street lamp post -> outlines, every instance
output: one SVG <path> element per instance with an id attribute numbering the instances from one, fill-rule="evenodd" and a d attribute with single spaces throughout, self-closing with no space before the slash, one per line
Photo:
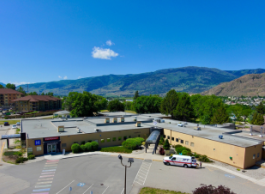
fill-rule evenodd
<path id="1" fill-rule="evenodd" d="M 126 174 L 127 168 L 130 168 L 131 167 L 131 163 L 135 162 L 134 161 L 134 159 L 133 158 L 129 158 L 128 161 L 130 164 L 129 166 L 123 164 L 122 161 L 123 159 L 121 155 L 118 155 L 118 157 L 121 161 L 122 166 L 126 167 L 125 168 L 125 174 L 124 189 L 124 194 L 126 194 Z"/>

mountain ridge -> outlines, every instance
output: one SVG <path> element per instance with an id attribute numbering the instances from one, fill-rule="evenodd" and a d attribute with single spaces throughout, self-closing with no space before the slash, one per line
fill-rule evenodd
<path id="1" fill-rule="evenodd" d="M 226 71 L 215 68 L 189 66 L 187 67 L 162 69 L 151 72 L 137 74 L 115 75 L 114 74 L 90 77 L 73 80 L 63 80 L 57 81 L 28 84 L 29 92 L 36 91 L 37 93 L 48 92 L 52 92 L 56 95 L 67 95 L 70 91 L 75 91 L 79 92 L 88 91 L 99 95 L 132 96 L 137 89 L 142 95 L 157 94 L 164 94 L 171 89 L 191 93 L 200 93 L 209 89 L 223 82 L 229 82 L 243 75 L 254 73 L 252 72 L 264 73 L 265 69 L 254 69 L 242 70 Z M 27 84 L 21 86 L 26 90 L 27 88 Z"/>

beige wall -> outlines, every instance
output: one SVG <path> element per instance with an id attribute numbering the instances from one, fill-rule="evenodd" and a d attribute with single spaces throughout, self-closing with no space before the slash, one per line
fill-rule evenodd
<path id="1" fill-rule="evenodd" d="M 124 136 L 128 137 L 126 138 L 133 137 L 138 137 L 139 134 L 141 136 L 139 137 L 147 138 L 149 134 L 149 128 L 145 128 L 145 129 L 141 128 L 141 129 L 126 130 L 120 131 L 106 132 L 102 132 L 87 134 L 81 134 L 65 136 L 60 136 L 61 146 L 61 152 L 64 148 L 66 152 L 71 151 L 71 145 L 76 142 L 80 144 L 83 141 L 87 142 L 97 140 L 99 144 L 99 147 L 101 147 L 120 146 L 121 144 L 124 140 Z M 27 142 L 27 148 L 30 147 L 33 149 L 33 154 L 36 155 L 42 155 L 44 154 L 43 149 L 43 138 L 37 138 L 33 139 L 28 139 Z M 41 139 L 41 146 L 42 150 L 41 151 L 37 151 L 37 149 L 35 145 L 35 140 L 38 140 L 36 139 Z M 105 143 L 101 142 L 101 138 L 105 140 Z M 66 147 L 62 148 L 62 144 L 66 144 Z M 116 141 L 113 141 L 113 137 L 116 137 Z M 107 138 L 110 138 L 110 142 L 107 142 Z M 120 137 L 122 138 L 119 142 L 118 138 Z"/>
<path id="2" fill-rule="evenodd" d="M 179 144 L 180 145 L 190 148 L 192 151 L 197 153 L 206 155 L 210 158 L 241 168 L 247 168 L 251 166 L 255 165 L 256 161 L 260 160 L 262 152 L 261 154 L 262 145 L 259 145 L 248 148 L 239 147 L 234 145 L 224 143 L 211 140 L 181 133 L 166 129 L 164 129 L 164 133 L 166 136 L 166 138 L 170 137 L 170 144 L 175 145 Z M 255 153 L 257 157 L 257 153 L 261 153 L 260 154 L 259 158 L 257 158 L 254 161 L 251 156 Z M 176 142 L 176 138 L 178 138 L 179 142 Z M 195 146 L 191 146 L 191 143 L 195 144 L 193 145 Z M 181 143 L 180 140 L 183 140 L 183 143 Z M 174 140 L 171 140 L 173 136 Z M 229 158 L 232 157 L 232 159 Z"/>

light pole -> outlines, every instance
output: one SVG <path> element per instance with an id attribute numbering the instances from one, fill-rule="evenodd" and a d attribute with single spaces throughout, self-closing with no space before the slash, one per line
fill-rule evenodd
<path id="1" fill-rule="evenodd" d="M 134 159 L 133 158 L 129 158 L 128 161 L 130 164 L 129 166 L 123 164 L 122 161 L 123 159 L 121 155 L 118 155 L 118 157 L 121 161 L 122 166 L 126 167 L 125 168 L 125 173 L 124 188 L 124 194 L 126 194 L 126 174 L 127 168 L 130 168 L 131 167 L 131 163 L 135 162 L 134 161 Z"/>

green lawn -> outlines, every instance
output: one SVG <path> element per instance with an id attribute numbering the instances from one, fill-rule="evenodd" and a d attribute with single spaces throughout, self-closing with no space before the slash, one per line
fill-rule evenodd
<path id="1" fill-rule="evenodd" d="M 3 121 L 0 121 L 0 125 L 3 125 L 5 123 L 3 122 L 8 122 L 10 125 L 15 124 L 18 122 L 20 122 L 20 120 L 7 120 Z"/>
<path id="2" fill-rule="evenodd" d="M 185 193 L 177 191 L 164 190 L 160 189 L 145 187 L 144 188 L 143 187 L 139 193 L 140 194 L 187 194 L 189 193 Z"/>
<path id="3" fill-rule="evenodd" d="M 124 153 L 132 153 L 132 151 L 133 150 L 122 147 L 119 147 L 117 146 L 115 147 L 111 147 L 103 148 L 102 147 L 101 152 L 109 152 Z"/>

